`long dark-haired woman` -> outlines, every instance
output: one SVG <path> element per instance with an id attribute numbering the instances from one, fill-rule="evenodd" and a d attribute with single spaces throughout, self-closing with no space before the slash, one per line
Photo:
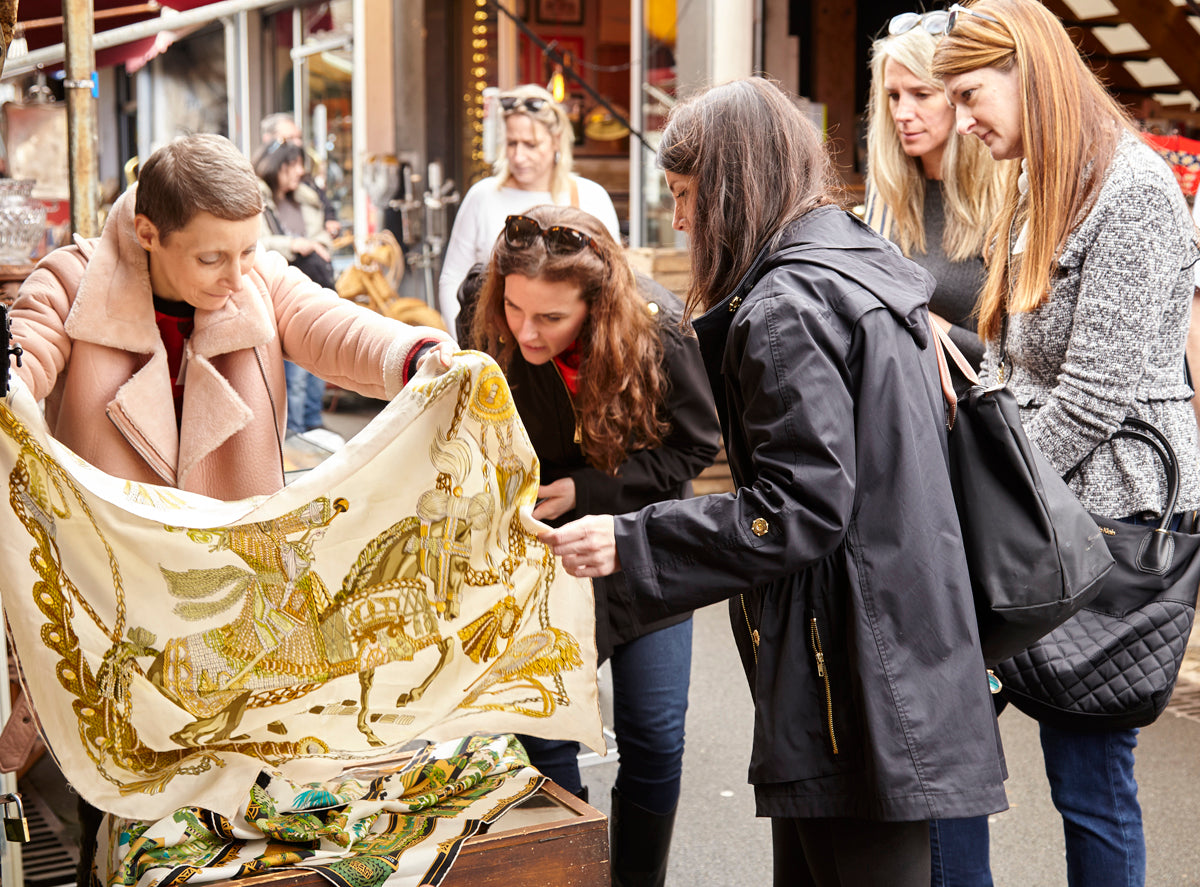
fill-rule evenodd
<path id="1" fill-rule="evenodd" d="M 496 357 L 510 383 L 515 401 L 541 463 L 542 481 L 534 517 L 555 523 L 585 515 L 610 514 L 690 495 L 690 481 L 716 458 L 720 434 L 695 339 L 682 331 L 680 301 L 650 280 L 636 277 L 605 225 L 587 213 L 567 207 L 541 206 L 508 218 L 494 249 L 473 319 L 473 344 Z M 663 614 L 640 620 L 629 611 L 629 591 L 621 576 L 596 582 L 597 642 L 601 659 L 611 656 L 615 731 L 620 755 L 611 816 L 613 884 L 663 885 L 680 784 L 691 653 L 691 614 Z M 535 765 L 570 791 L 581 792 L 577 744 L 523 737 Z"/>
<path id="2" fill-rule="evenodd" d="M 946 464 L 944 409 L 925 304 L 934 281 L 853 216 L 830 204 L 827 159 L 818 133 L 777 86 L 752 78 L 715 88 L 674 108 L 657 155 L 676 201 L 675 227 L 688 233 L 693 277 L 687 302 L 707 312 L 694 321 L 722 424 L 737 493 L 655 505 L 621 517 L 587 517 L 544 535 L 570 572 L 591 577 L 623 571 L 641 613 L 667 615 L 729 598 L 733 628 L 756 704 L 751 772 L 759 815 L 773 818 L 775 885 L 929 887 L 929 820 L 992 813 L 1006 807 L 995 719 L 979 645 L 969 580 Z"/>
<path id="3" fill-rule="evenodd" d="M 1178 458 L 1180 482 L 1177 504 L 1180 513 L 1200 507 L 1200 454 L 1184 359 L 1198 253 L 1187 205 L 1168 167 L 1139 137 L 1126 114 L 1086 66 L 1059 20 L 1035 0 L 988 0 L 955 10 L 931 64 L 956 109 L 958 132 L 980 137 L 995 159 L 1021 159 L 1022 169 L 990 234 L 996 246 L 979 308 L 979 332 L 988 341 L 983 377 L 1008 384 L 1016 396 L 1030 441 L 1063 473 L 1094 451 L 1071 485 L 1091 512 L 1132 521 L 1156 520 L 1165 498 L 1161 471 L 1151 450 L 1135 442 L 1109 439 L 1128 415 L 1150 422 L 1167 436 Z M 1133 765 L 1138 730 L 1078 732 L 1040 724 L 1041 742 L 1053 800 L 1063 819 L 1070 887 L 1138 887 L 1145 883 L 1146 849 Z"/>

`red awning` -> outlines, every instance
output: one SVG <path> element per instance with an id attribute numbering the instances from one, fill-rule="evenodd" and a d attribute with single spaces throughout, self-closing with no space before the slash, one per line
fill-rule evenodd
<path id="1" fill-rule="evenodd" d="M 110 29 L 134 24 L 159 17 L 162 8 L 167 7 L 179 11 L 185 11 L 212 4 L 213 0 L 93 0 L 94 33 L 99 33 Z M 18 7 L 18 34 L 23 34 L 30 51 L 64 42 L 63 0 L 20 0 Z M 124 63 L 142 65 L 172 42 L 169 33 L 165 32 L 155 36 L 150 36 L 114 47 L 96 51 L 96 65 L 98 69 Z M 48 70 L 60 68 L 58 64 Z"/>

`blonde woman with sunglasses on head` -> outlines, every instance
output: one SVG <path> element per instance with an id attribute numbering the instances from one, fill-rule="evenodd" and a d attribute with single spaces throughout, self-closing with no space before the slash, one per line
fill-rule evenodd
<path id="1" fill-rule="evenodd" d="M 469 189 L 458 210 L 446 250 L 439 282 L 439 307 L 450 329 L 454 329 L 459 306 L 457 290 L 473 264 L 486 262 L 508 215 L 520 213 L 534 205 L 547 204 L 576 207 L 598 218 L 619 244 L 620 234 L 616 212 L 608 193 L 598 183 L 572 174 L 573 130 L 566 113 L 544 88 L 534 85 L 523 85 L 498 95 L 498 111 L 505 127 L 504 152 L 495 165 L 495 174 L 478 182 Z"/>
<path id="2" fill-rule="evenodd" d="M 504 370 L 543 470 L 534 517 L 555 525 L 585 515 L 613 513 L 691 494 L 691 480 L 714 461 L 720 443 L 717 418 L 695 338 L 682 330 L 682 306 L 677 298 L 647 278 L 636 278 L 617 243 L 598 219 L 570 207 L 541 206 L 508 218 L 497 241 L 474 313 L 471 345 L 492 354 Z M 611 658 L 615 731 L 620 757 L 611 812 L 613 884 L 634 887 L 663 885 L 681 778 L 692 638 L 690 613 L 640 620 L 628 610 L 629 590 L 622 576 L 595 581 L 597 645 L 601 661 Z M 583 794 L 577 760 L 579 744 L 522 737 L 534 765 L 569 791 Z"/>
<path id="3" fill-rule="evenodd" d="M 995 245 L 980 308 L 979 328 L 988 348 L 983 369 L 984 384 L 1006 383 L 1015 394 L 1027 435 L 1061 474 L 1095 451 L 1070 484 L 1090 512 L 1134 523 L 1157 522 L 1164 498 L 1162 471 L 1149 447 L 1110 438 L 1128 415 L 1152 423 L 1168 438 L 1178 460 L 1180 483 L 1174 521 L 1200 505 L 1200 453 L 1184 359 L 1198 253 L 1187 205 L 1169 168 L 1141 138 L 1129 118 L 1084 63 L 1059 20 L 1034 0 L 988 0 L 954 9 L 932 64 L 956 110 L 958 132 L 978 137 L 996 159 L 1020 159 L 1022 168 L 990 233 Z M 1040 736 L 1053 802 L 1063 818 L 1069 887 L 1141 887 L 1146 881 L 1146 847 L 1134 773 L 1135 729 L 1080 731 L 1040 723 Z M 1078 675 L 1082 685 L 1096 687 L 1097 671 Z"/>
<path id="4" fill-rule="evenodd" d="M 931 74 L 928 68 L 949 16 L 944 9 L 922 13 L 910 12 L 890 18 L 886 32 L 872 46 L 868 136 L 869 167 L 866 220 L 871 227 L 897 244 L 906 256 L 929 271 L 938 284 L 930 300 L 930 312 L 972 364 L 979 365 L 984 348 L 976 332 L 974 310 L 985 276 L 982 254 L 987 228 L 999 212 L 1002 192 L 1002 164 L 995 164 L 985 146 L 976 139 L 959 136 L 954 129 L 954 113 L 939 82 Z"/>

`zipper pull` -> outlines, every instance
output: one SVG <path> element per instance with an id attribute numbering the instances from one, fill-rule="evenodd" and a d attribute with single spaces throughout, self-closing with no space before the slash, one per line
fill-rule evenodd
<path id="1" fill-rule="evenodd" d="M 817 671 L 819 677 L 826 677 L 826 672 L 823 652 L 815 652 L 815 656 L 817 665 Z"/>
<path id="2" fill-rule="evenodd" d="M 759 633 L 757 629 L 751 631 L 751 636 L 754 647 L 756 648 L 759 646 L 760 640 Z"/>
<path id="3" fill-rule="evenodd" d="M 573 441 L 576 445 L 581 444 L 581 430 L 580 426 L 578 422 L 575 423 Z"/>

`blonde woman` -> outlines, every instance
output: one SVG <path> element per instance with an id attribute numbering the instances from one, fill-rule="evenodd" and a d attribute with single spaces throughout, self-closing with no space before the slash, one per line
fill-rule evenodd
<path id="1" fill-rule="evenodd" d="M 551 204 L 576 207 L 600 219 L 613 238 L 620 244 L 619 224 L 611 199 L 600 184 L 572 174 L 573 130 L 565 111 L 544 88 L 534 85 L 523 85 L 499 95 L 498 102 L 505 129 L 505 151 L 496 164 L 495 174 L 476 183 L 465 196 L 458 211 L 446 251 L 439 283 L 439 306 L 449 329 L 454 329 L 459 306 L 456 291 L 474 264 L 487 261 L 508 215 L 519 214 L 536 205 Z"/>
<path id="2" fill-rule="evenodd" d="M 987 227 L 1000 211 L 1005 164 L 996 164 L 980 140 L 960 137 L 954 130 L 954 111 L 929 67 L 949 14 L 944 10 L 896 15 L 888 23 L 887 34 L 874 42 L 872 49 L 868 139 L 869 161 L 867 223 L 899 246 L 903 253 L 930 272 L 937 284 L 929 305 L 933 317 L 975 366 L 983 359 L 983 345 L 976 332 L 974 309 L 986 275 L 982 255 Z"/>

